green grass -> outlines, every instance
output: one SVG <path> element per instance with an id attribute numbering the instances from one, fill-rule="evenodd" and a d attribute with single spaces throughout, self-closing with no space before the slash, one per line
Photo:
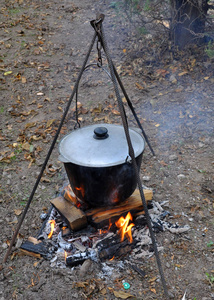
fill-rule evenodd
<path id="1" fill-rule="evenodd" d="M 9 14 L 14 14 L 12 15 L 20 13 L 21 10 L 18 8 L 11 8 L 10 10 L 9 8 L 9 12 L 8 10 Z"/>
<path id="2" fill-rule="evenodd" d="M 209 41 L 207 48 L 206 47 L 205 51 L 209 58 L 213 58 L 214 56 L 214 42 Z"/>
<path id="3" fill-rule="evenodd" d="M 214 275 L 210 274 L 207 272 L 205 274 L 211 286 L 213 285 L 214 281 Z"/>

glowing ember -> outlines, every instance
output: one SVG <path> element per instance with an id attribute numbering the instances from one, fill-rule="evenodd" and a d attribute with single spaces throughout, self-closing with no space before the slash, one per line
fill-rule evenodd
<path id="1" fill-rule="evenodd" d="M 47 222 L 51 224 L 51 230 L 49 234 L 48 235 L 49 240 L 51 237 L 52 237 L 54 229 L 55 224 L 55 220 L 50 220 Z"/>
<path id="2" fill-rule="evenodd" d="M 133 241 L 131 230 L 131 229 L 134 225 L 133 223 L 129 224 L 130 219 L 132 222 L 132 216 L 130 212 L 129 211 L 125 218 L 124 217 L 120 217 L 118 221 L 115 222 L 116 225 L 119 229 L 118 233 L 121 235 L 121 242 L 123 241 L 125 236 L 126 236 L 131 244 Z"/>

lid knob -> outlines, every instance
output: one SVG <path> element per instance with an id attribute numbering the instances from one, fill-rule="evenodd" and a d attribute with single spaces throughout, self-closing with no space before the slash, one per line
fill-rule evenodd
<path id="1" fill-rule="evenodd" d="M 92 136 L 96 139 L 104 139 L 108 138 L 109 134 L 108 136 L 108 131 L 106 127 L 98 127 L 94 129 L 94 136 Z"/>

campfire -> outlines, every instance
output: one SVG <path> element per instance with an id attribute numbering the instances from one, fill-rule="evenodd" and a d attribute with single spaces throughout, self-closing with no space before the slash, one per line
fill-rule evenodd
<path id="1" fill-rule="evenodd" d="M 77 198 L 68 183 L 63 189 L 58 197 L 51 200 L 51 208 L 47 215 L 42 214 L 41 216 L 44 220 L 43 224 L 37 237 L 35 238 L 30 238 L 22 244 L 21 251 L 29 255 L 43 257 L 50 260 L 56 260 L 62 264 L 73 266 L 77 265 L 89 258 L 102 261 L 116 257 L 121 257 L 130 252 L 134 249 L 137 240 L 133 236 L 132 231 L 137 231 L 132 229 L 136 226 L 133 222 L 133 218 L 138 218 L 144 215 L 144 212 L 138 189 L 125 201 L 115 206 L 110 207 L 88 208 L 81 200 Z M 145 189 L 144 194 L 148 205 L 152 206 L 152 190 Z"/>
<path id="2" fill-rule="evenodd" d="M 37 237 L 34 238 L 30 237 L 27 241 L 23 243 L 20 249 L 25 254 L 50 260 L 51 266 L 59 266 L 63 267 L 68 266 L 73 267 L 82 264 L 85 260 L 90 259 L 103 262 L 107 260 L 125 257 L 127 254 L 132 255 L 136 260 L 146 255 L 152 255 L 151 239 L 144 215 L 144 211 L 138 189 L 127 199 L 123 202 L 115 206 L 109 207 L 89 208 L 79 199 L 74 194 L 69 184 L 62 189 L 59 197 L 50 200 L 51 207 L 47 215 L 42 214 L 43 223 Z M 177 224 L 173 225 L 163 220 L 169 213 L 162 208 L 160 204 L 152 200 L 153 196 L 152 190 L 148 189 L 144 189 L 144 193 L 152 220 L 154 231 L 162 231 L 167 229 L 173 232 L 183 232 L 189 229 L 185 227 L 181 228 Z"/>

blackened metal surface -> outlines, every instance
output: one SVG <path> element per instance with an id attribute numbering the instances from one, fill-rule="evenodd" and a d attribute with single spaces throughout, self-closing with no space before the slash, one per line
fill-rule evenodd
<path id="1" fill-rule="evenodd" d="M 129 197 L 133 193 L 136 188 L 137 184 L 135 173 L 132 164 L 128 163 L 123 163 L 123 164 L 111 167 L 98 168 L 81 166 L 71 163 L 64 163 L 65 167 L 72 189 L 76 196 L 86 203 L 91 207 L 113 206 L 123 201 Z M 136 159 L 138 166 L 138 171 L 139 171 L 142 159 L 142 153 Z"/>

